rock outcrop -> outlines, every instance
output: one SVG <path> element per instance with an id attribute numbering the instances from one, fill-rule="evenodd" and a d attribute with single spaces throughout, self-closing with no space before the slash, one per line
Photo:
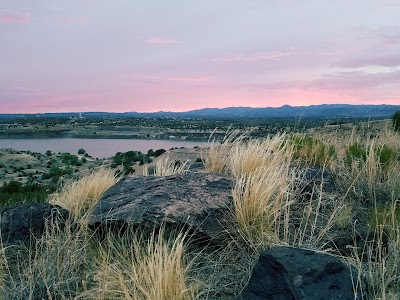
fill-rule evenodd
<path id="1" fill-rule="evenodd" d="M 103 226 L 121 225 L 146 226 L 172 225 L 192 230 L 198 237 L 202 237 L 212 241 L 223 240 L 225 230 L 229 225 L 232 202 L 231 190 L 232 186 L 232 178 L 223 174 L 189 173 L 164 177 L 145 176 L 127 176 L 106 192 L 94 208 L 89 218 L 89 226 L 96 228 Z"/>
<path id="2" fill-rule="evenodd" d="M 327 300 L 333 300 L 342 299 L 355 300 L 351 275 L 351 269 L 338 259 L 333 256 L 304 249 L 284 247 L 276 247 L 262 252 L 257 263 L 254 268 L 250 280 L 248 284 L 236 300 Z M 355 272 L 352 277 L 357 278 L 357 274 Z"/>
<path id="3" fill-rule="evenodd" d="M 67 219 L 69 212 L 59 206 L 55 206 L 47 203 L 31 203 L 29 204 L 23 204 L 15 207 L 3 208 L 0 211 L 0 227 L 2 243 L 5 245 L 10 245 L 28 241 L 32 234 L 40 236 L 44 232 L 46 220 L 50 220 L 52 218 L 57 218 L 61 226 L 62 221 Z"/>

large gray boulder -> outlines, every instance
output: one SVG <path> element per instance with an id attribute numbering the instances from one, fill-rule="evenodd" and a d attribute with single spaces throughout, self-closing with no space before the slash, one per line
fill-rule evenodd
<path id="1" fill-rule="evenodd" d="M 232 202 L 231 190 L 232 186 L 232 178 L 226 175 L 221 174 L 191 173 L 162 177 L 129 175 L 124 178 L 105 193 L 89 216 L 89 225 L 97 229 L 114 225 L 118 227 L 125 225 L 157 227 L 162 224 L 175 226 L 192 230 L 197 236 L 213 241 L 223 240 L 225 230 L 229 225 Z"/>
<path id="2" fill-rule="evenodd" d="M 356 299 L 353 290 L 353 286 L 350 268 L 338 259 L 330 255 L 303 249 L 284 247 L 276 247 L 262 252 L 257 263 L 254 268 L 250 280 L 248 284 L 236 300 L 335 300 L 340 299 L 347 300 L 352 300 Z M 357 279 L 357 273 L 353 270 L 353 278 Z"/>
<path id="3" fill-rule="evenodd" d="M 68 218 L 69 214 L 66 210 L 60 207 L 46 203 L 28 203 L 12 207 L 2 208 L 0 210 L 0 229 L 2 242 L 6 245 L 19 244 L 17 243 L 28 241 L 31 236 L 34 235 L 40 236 L 44 231 L 46 222 L 56 218 L 60 226 Z"/>

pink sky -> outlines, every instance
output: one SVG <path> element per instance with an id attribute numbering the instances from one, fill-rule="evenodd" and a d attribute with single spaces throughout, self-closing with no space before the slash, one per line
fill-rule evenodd
<path id="1" fill-rule="evenodd" d="M 159 111 L 182 111 L 207 107 L 249 106 L 256 107 L 280 106 L 288 104 L 294 106 L 329 103 L 372 104 L 400 104 L 400 4 L 394 0 L 340 0 L 333 2 L 312 0 L 296 1 L 279 0 L 265 1 L 230 0 L 180 1 L 176 0 L 136 2 L 128 0 L 112 1 L 45 0 L 41 1 L 27 1 L 3 0 L 0 4 L 0 113 L 26 113 L 80 111 L 144 112 Z"/>

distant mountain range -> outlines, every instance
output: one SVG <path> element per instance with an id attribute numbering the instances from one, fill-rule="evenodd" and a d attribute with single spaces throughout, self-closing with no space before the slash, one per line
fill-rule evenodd
<path id="1" fill-rule="evenodd" d="M 118 117 L 154 117 L 177 118 L 214 119 L 254 119 L 277 118 L 315 118 L 334 119 L 357 118 L 368 118 L 379 119 L 391 117 L 396 111 L 400 111 L 400 105 L 361 105 L 339 104 L 325 104 L 321 105 L 301 106 L 293 106 L 285 105 L 281 107 L 267 107 L 263 108 L 241 107 L 213 108 L 206 108 L 182 112 L 164 112 L 164 111 L 148 113 L 129 112 L 121 113 L 99 112 L 81 112 L 81 117 L 88 118 L 96 118 L 101 117 L 105 118 Z M 0 114 L 0 119 L 23 118 L 28 118 L 39 117 L 43 118 L 68 117 L 79 117 L 79 113 L 70 113 L 65 113 L 22 114 Z"/>

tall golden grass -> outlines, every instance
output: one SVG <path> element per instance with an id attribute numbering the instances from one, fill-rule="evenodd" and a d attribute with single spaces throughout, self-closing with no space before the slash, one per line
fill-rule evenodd
<path id="1" fill-rule="evenodd" d="M 265 246 L 279 240 L 277 226 L 282 214 L 291 202 L 287 200 L 289 196 L 289 191 L 291 186 L 290 165 L 292 149 L 284 140 L 284 135 L 278 135 L 272 138 L 267 138 L 263 140 L 253 140 L 247 141 L 239 140 L 234 142 L 230 154 L 230 161 L 229 168 L 233 174 L 235 179 L 235 184 L 232 190 L 232 194 L 234 203 L 234 211 L 233 216 L 238 226 L 238 230 L 240 234 L 251 246 L 256 248 Z"/>
<path id="2" fill-rule="evenodd" d="M 87 176 L 77 181 L 68 183 L 61 188 L 61 190 L 53 194 L 49 199 L 49 203 L 60 206 L 68 210 L 72 215 L 75 221 L 75 222 L 84 221 L 88 213 L 94 207 L 105 192 L 118 181 L 113 170 L 104 168 L 99 168 Z"/>

